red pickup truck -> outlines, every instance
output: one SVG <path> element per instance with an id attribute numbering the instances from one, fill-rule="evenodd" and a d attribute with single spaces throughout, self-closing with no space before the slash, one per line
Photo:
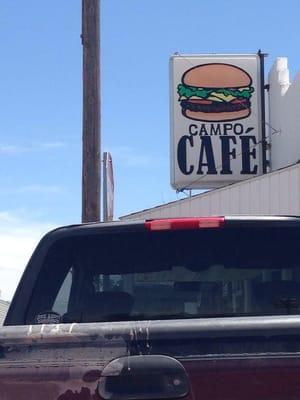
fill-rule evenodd
<path id="1" fill-rule="evenodd" d="M 200 400 L 300 400 L 300 217 L 201 217 L 130 222 L 98 223 L 63 227 L 48 233 L 40 242 L 30 260 L 17 289 L 6 319 L 4 327 L 0 328 L 0 400 L 150 400 L 173 399 Z"/>

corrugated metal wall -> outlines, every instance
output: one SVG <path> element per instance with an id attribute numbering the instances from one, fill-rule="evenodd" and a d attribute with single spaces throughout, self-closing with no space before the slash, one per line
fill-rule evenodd
<path id="1" fill-rule="evenodd" d="M 121 217 L 121 220 L 153 218 L 162 218 L 186 216 L 225 215 L 237 215 L 241 214 L 252 215 L 300 215 L 300 163 L 278 171 L 242 182 L 228 186 L 185 199 Z"/>
<path id="2" fill-rule="evenodd" d="M 8 310 L 10 303 L 6 301 L 2 300 L 0 300 L 0 326 L 2 326 Z"/>

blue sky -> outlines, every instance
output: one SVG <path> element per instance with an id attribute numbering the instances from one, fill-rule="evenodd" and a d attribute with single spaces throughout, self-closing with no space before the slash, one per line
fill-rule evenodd
<path id="1" fill-rule="evenodd" d="M 168 67 L 169 57 L 174 53 L 254 53 L 260 48 L 269 54 L 266 64 L 267 72 L 277 56 L 288 56 L 291 78 L 300 67 L 300 45 L 299 2 L 290 0 L 278 3 L 269 0 L 245 2 L 234 0 L 191 1 L 175 0 L 101 0 L 102 148 L 112 153 L 115 176 L 115 217 L 184 197 L 176 194 L 169 185 L 169 86 Z M 0 14 L 1 59 L 0 66 L 1 85 L 0 106 L 0 224 L 0 243 L 9 236 L 11 245 L 15 249 L 14 234 L 26 231 L 32 241 L 26 251 L 40 234 L 52 226 L 81 222 L 81 181 L 82 49 L 80 40 L 81 26 L 81 0 L 26 0 L 0 0 Z M 21 257 L 11 263 L 19 269 Z M 10 263 L 8 253 L 5 266 Z M 0 272 L 4 262 L 0 260 Z"/>

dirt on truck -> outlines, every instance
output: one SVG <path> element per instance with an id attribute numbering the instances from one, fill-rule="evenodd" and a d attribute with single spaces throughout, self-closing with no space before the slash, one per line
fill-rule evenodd
<path id="1" fill-rule="evenodd" d="M 86 224 L 59 228 L 47 234 L 38 245 L 29 262 L 17 289 L 5 321 L 5 326 L 0 328 L 0 400 L 150 400 L 173 399 L 200 400 L 300 400 L 300 217 L 199 217 L 142 221 Z"/>

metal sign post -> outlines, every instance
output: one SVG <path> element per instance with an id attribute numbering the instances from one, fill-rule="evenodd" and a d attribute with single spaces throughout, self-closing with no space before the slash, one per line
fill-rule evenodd
<path id="1" fill-rule="evenodd" d="M 109 152 L 104 152 L 103 155 L 103 221 L 106 222 L 113 221 L 114 211 L 114 181 L 113 170 L 112 157 Z"/>

